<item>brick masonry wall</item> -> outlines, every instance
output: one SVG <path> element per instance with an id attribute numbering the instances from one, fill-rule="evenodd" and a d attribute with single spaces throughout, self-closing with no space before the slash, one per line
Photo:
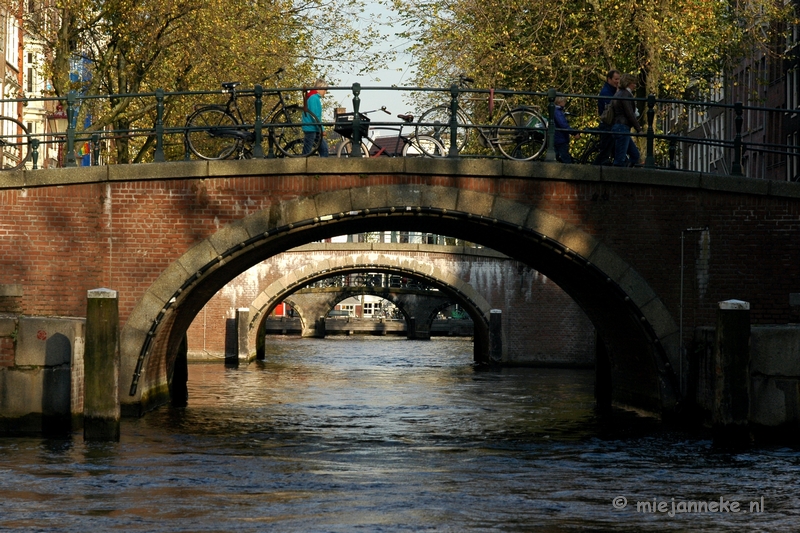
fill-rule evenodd
<path id="1" fill-rule="evenodd" d="M 15 343 L 13 337 L 0 337 L 0 367 L 10 367 L 14 365 L 15 357 Z"/>
<path id="2" fill-rule="evenodd" d="M 737 192 L 676 186 L 667 182 L 676 174 L 663 173 L 665 184 L 588 181 L 446 176 L 370 175 L 253 176 L 189 179 L 126 181 L 0 190 L 0 275 L 4 284 L 20 284 L 25 288 L 23 297 L 4 297 L 0 302 L 0 312 L 39 316 L 85 316 L 86 290 L 105 286 L 120 291 L 120 318 L 124 322 L 149 286 L 190 247 L 215 233 L 219 228 L 284 200 L 368 185 L 414 184 L 444 186 L 495 194 L 546 211 L 597 237 L 645 278 L 677 319 L 679 296 L 680 234 L 684 228 L 710 226 L 705 280 L 700 280 L 697 270 L 699 249 L 688 240 L 684 313 L 686 330 L 713 323 L 716 301 L 735 298 L 751 301 L 751 318 L 755 324 L 798 322 L 800 315 L 788 305 L 788 294 L 800 289 L 800 199 L 750 194 L 743 187 Z M 430 232 L 438 232 L 432 220 Z"/>

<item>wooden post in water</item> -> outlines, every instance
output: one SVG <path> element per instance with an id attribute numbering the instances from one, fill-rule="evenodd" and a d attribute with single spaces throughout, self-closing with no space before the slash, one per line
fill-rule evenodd
<path id="1" fill-rule="evenodd" d="M 118 296 L 117 291 L 102 288 L 88 291 L 87 298 L 86 337 L 84 359 L 85 384 L 84 389 L 84 440 L 105 441 L 120 441 L 120 407 L 118 386 L 120 366 Z"/>
<path id="2" fill-rule="evenodd" d="M 750 337 L 750 306 L 748 302 L 737 300 L 720 301 L 717 315 L 716 344 L 714 358 L 715 377 L 712 419 L 715 445 L 726 447 L 737 447 L 749 444 L 750 436 L 748 425 L 750 401 L 750 353 L 749 349 Z"/>
<path id="3" fill-rule="evenodd" d="M 250 308 L 238 308 L 236 314 L 236 324 L 237 346 L 236 350 L 237 354 L 238 363 L 246 365 L 249 363 L 250 352 L 248 344 L 249 309 Z"/>

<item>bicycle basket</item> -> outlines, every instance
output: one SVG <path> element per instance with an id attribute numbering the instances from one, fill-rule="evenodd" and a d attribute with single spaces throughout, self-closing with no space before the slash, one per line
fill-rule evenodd
<path id="1" fill-rule="evenodd" d="M 353 125 L 354 113 L 342 113 L 340 114 L 336 114 L 335 118 L 334 131 L 343 137 L 351 138 L 353 134 Z M 364 113 L 359 113 L 360 122 L 360 126 L 359 126 L 361 137 L 368 137 L 369 124 L 370 120 Z"/>

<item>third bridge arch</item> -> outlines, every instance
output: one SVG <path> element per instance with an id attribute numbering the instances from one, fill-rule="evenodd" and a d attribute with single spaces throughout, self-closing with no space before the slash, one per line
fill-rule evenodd
<path id="1" fill-rule="evenodd" d="M 291 273 L 269 285 L 250 305 L 250 324 L 249 329 L 251 333 L 250 344 L 258 346 L 263 336 L 264 321 L 269 313 L 275 306 L 306 285 L 331 276 L 367 271 L 413 277 L 433 286 L 441 292 L 442 296 L 438 297 L 436 302 L 445 301 L 460 304 L 468 313 L 473 320 L 475 329 L 475 360 L 485 361 L 489 351 L 488 341 L 489 337 L 490 306 L 486 299 L 469 284 L 452 273 L 444 272 L 434 265 L 396 254 L 364 253 L 335 258 L 312 264 L 296 272 Z M 437 308 L 429 309 L 423 305 L 420 310 L 427 309 L 426 313 L 413 317 L 420 321 L 419 328 L 423 331 L 429 331 Z M 301 315 L 304 329 L 312 329 L 310 323 L 317 315 L 305 316 Z M 407 320 L 412 317 L 408 313 L 408 308 L 401 305 L 401 309 Z M 398 301 L 389 293 L 382 296 Z"/>

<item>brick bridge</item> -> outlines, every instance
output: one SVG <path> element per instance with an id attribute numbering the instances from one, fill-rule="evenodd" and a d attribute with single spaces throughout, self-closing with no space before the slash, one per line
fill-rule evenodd
<path id="1" fill-rule="evenodd" d="M 244 308 L 250 308 L 247 315 L 249 343 L 260 355 L 266 318 L 277 304 L 284 301 L 292 305 L 299 314 L 303 335 L 317 335 L 317 321 L 345 296 L 336 291 L 323 296 L 303 294 L 303 287 L 328 277 L 360 272 L 376 272 L 415 279 L 438 289 L 437 297 L 397 291 L 373 290 L 368 293 L 384 297 L 396 304 L 405 317 L 407 326 L 414 317 L 413 327 L 408 328 L 409 338 L 427 338 L 434 318 L 441 307 L 456 303 L 476 317 L 474 352 L 475 360 L 484 362 L 489 352 L 489 325 L 487 321 L 493 308 L 502 311 L 500 355 L 504 361 L 520 364 L 549 364 L 588 366 L 594 363 L 594 329 L 586 316 L 574 301 L 546 277 L 526 265 L 488 248 L 399 243 L 311 243 L 273 256 L 239 275 L 219 291 L 204 307 L 188 330 L 188 354 L 190 359 L 221 358 L 225 356 L 226 342 L 223 325 Z"/>
<path id="2" fill-rule="evenodd" d="M 656 411 L 671 411 L 680 399 L 681 333 L 687 341 L 695 327 L 714 325 L 718 301 L 733 298 L 750 301 L 753 324 L 784 324 L 800 321 L 789 295 L 800 288 L 800 188 L 795 184 L 663 170 L 596 168 L 540 162 L 406 159 L 344 160 L 307 159 L 194 162 L 31 171 L 0 174 L 0 281 L 0 313 L 20 317 L 85 317 L 88 289 L 108 287 L 119 291 L 121 375 L 120 394 L 124 412 L 134 414 L 169 400 L 171 376 L 188 327 L 212 296 L 238 275 L 266 259 L 300 245 L 337 235 L 374 231 L 422 231 L 451 236 L 488 246 L 552 279 L 580 306 L 595 328 L 607 372 L 601 375 L 618 402 Z M 5 380 L 15 368 L 13 344 L 4 341 L 1 353 Z M 685 288 L 681 288 L 682 236 L 690 228 L 703 230 L 688 233 Z M 486 321 L 483 308 L 471 308 L 474 322 Z"/>

